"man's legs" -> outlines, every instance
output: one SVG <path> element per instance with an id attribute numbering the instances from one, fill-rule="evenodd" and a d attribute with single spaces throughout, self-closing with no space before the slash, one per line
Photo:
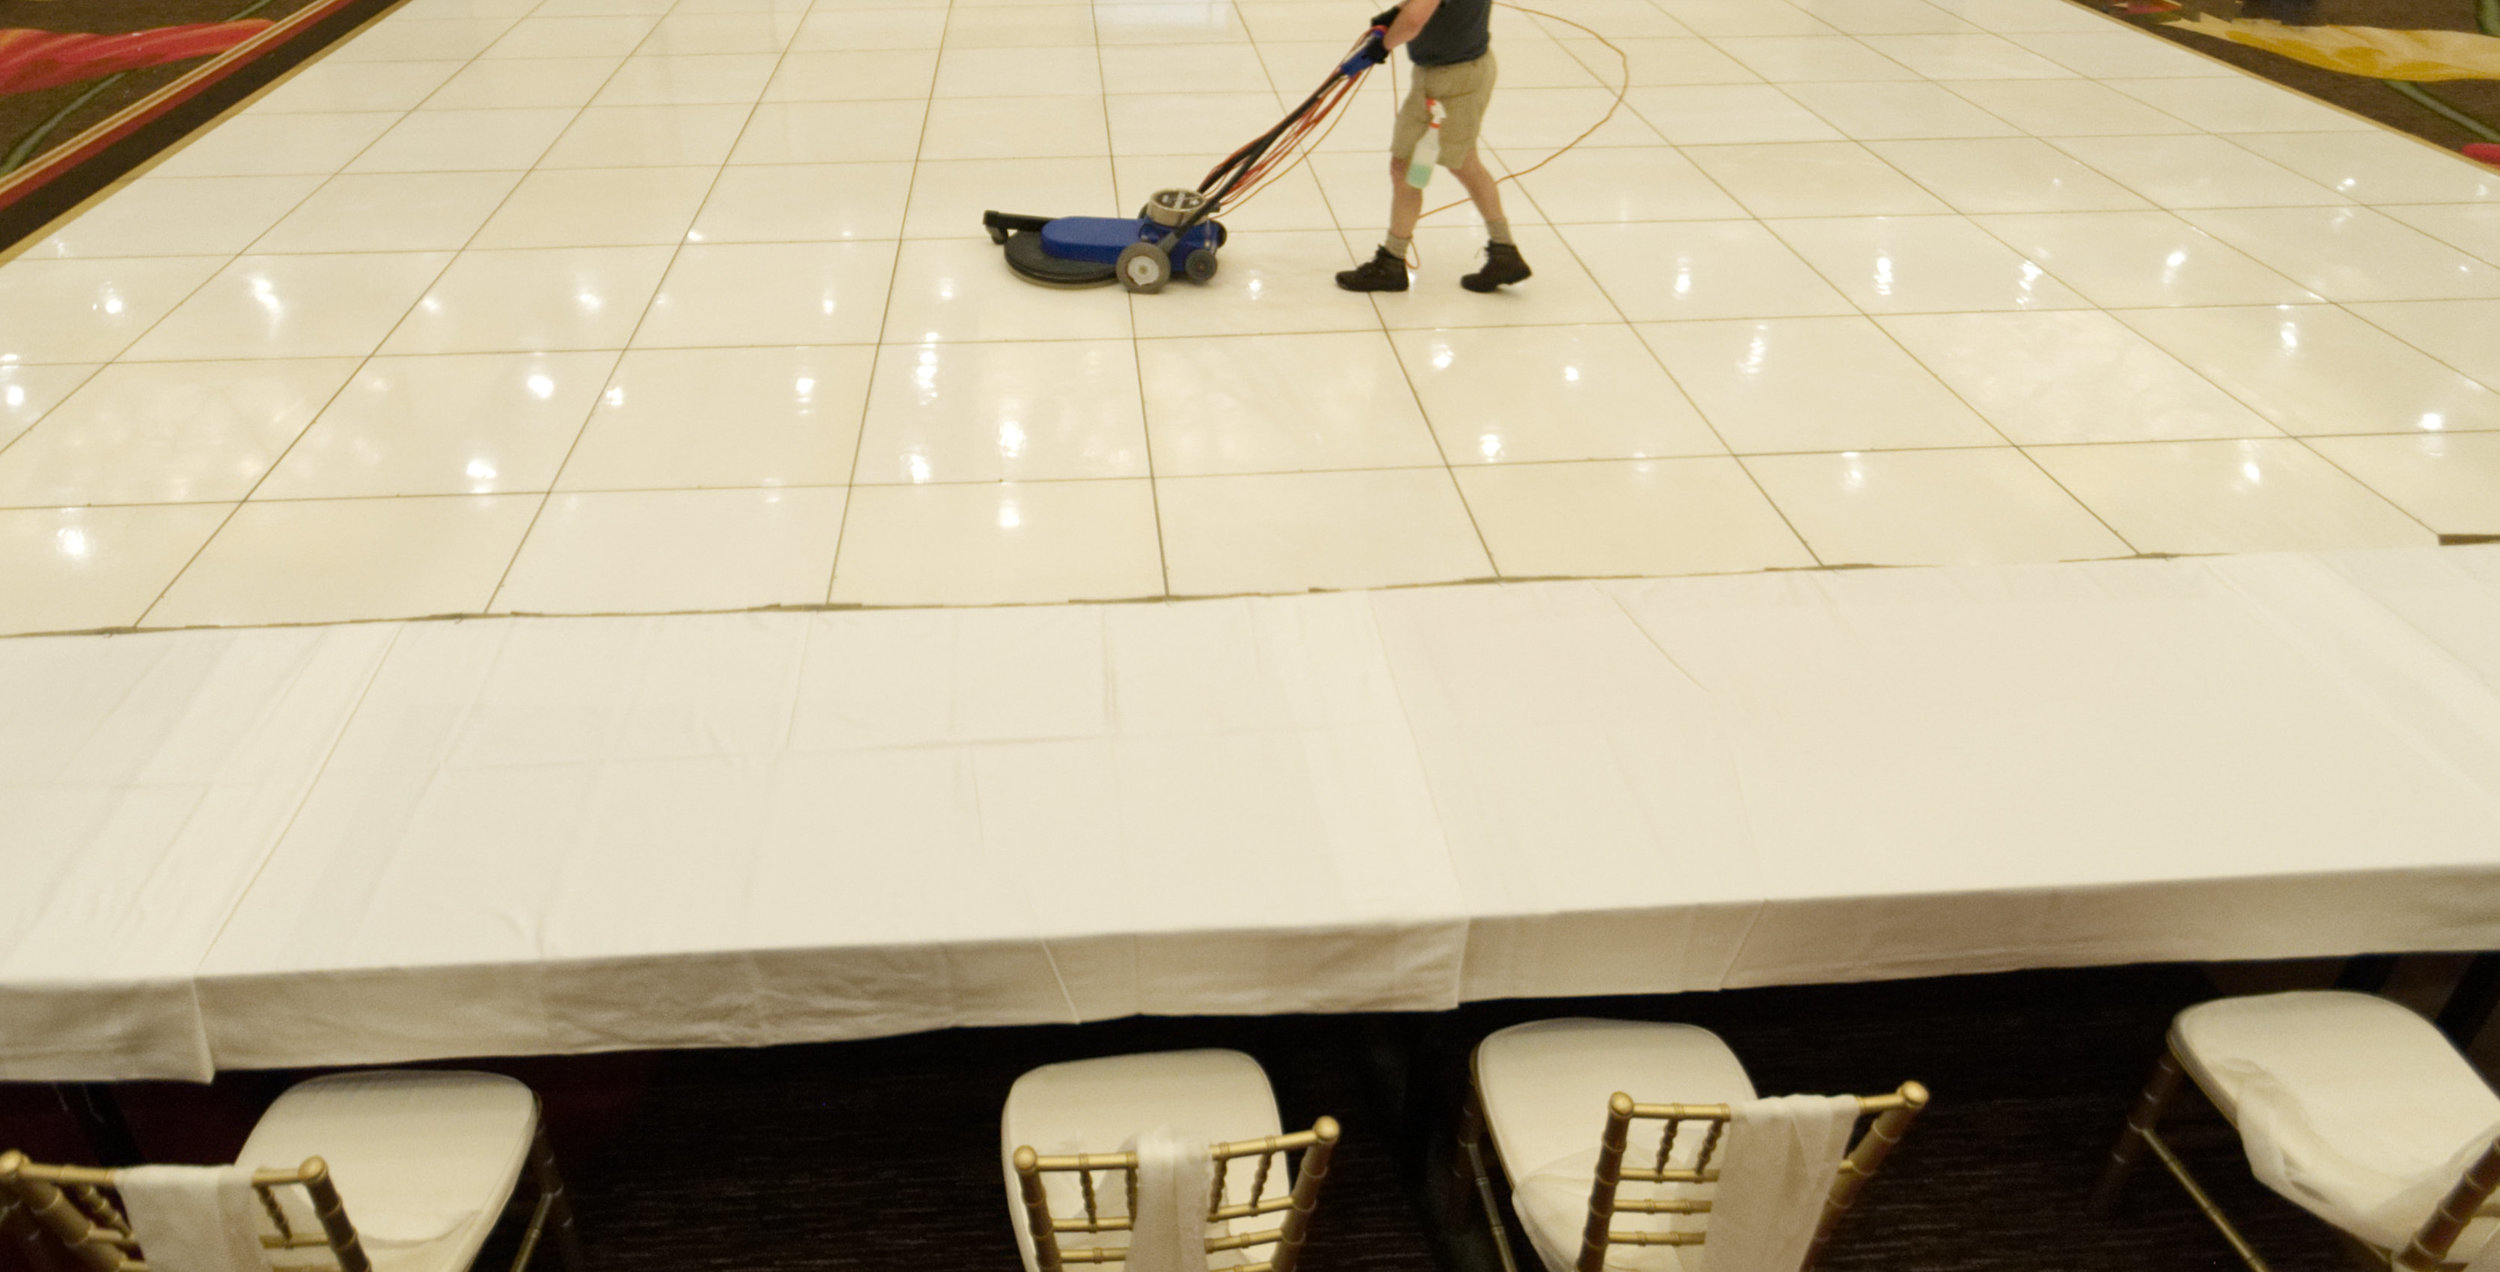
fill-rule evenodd
<path id="1" fill-rule="evenodd" d="M 1467 159 L 1453 171 L 1473 202 L 1486 226 L 1488 236 L 1487 259 L 1483 269 L 1461 277 L 1461 285 L 1471 291 L 1490 292 L 1504 285 L 1527 279 L 1532 273 L 1517 250 L 1502 207 L 1497 181 L 1482 162 L 1480 151 L 1471 150 Z"/>
<path id="2" fill-rule="evenodd" d="M 1422 192 L 1406 183 L 1409 160 L 1392 156 L 1389 164 L 1393 190 L 1389 232 L 1374 257 L 1356 268 L 1336 274 L 1337 285 L 1351 291 L 1405 291 L 1410 286 L 1406 262 L 1413 234 L 1422 210 Z"/>

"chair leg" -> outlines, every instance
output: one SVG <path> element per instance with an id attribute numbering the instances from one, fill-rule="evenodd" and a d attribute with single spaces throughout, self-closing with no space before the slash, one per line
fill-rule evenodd
<path id="1" fill-rule="evenodd" d="M 1483 1149 L 1484 1117 L 1479 1099 L 1471 1083 L 1461 1109 L 1458 1136 L 1460 1159 L 1453 1163 L 1453 1170 L 1471 1174 L 1473 1186 L 1503 1272 L 1519 1272 L 1500 1213 L 1498 1201 L 1487 1168 Z"/>
<path id="2" fill-rule="evenodd" d="M 518 1272 L 527 1261 L 542 1234 L 551 1238 L 564 1272 L 587 1272 L 572 1206 L 542 1124 L 534 1133 L 529 1153 L 529 1166 L 539 1193 L 530 1228 L 512 1267 Z"/>
<path id="3" fill-rule="evenodd" d="M 2091 1213 L 2104 1217 L 2113 1211 L 2125 1184 L 2147 1150 L 2146 1134 L 2153 1131 L 2175 1100 L 2185 1076 L 2179 1062 L 2166 1045 L 2152 1073 L 2130 1111 L 2091 1200 Z"/>

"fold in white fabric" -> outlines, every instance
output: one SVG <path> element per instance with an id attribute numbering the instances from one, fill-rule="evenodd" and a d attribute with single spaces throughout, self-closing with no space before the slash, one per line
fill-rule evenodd
<path id="1" fill-rule="evenodd" d="M 144 1166 L 118 1171 L 115 1180 L 144 1259 L 152 1272 L 268 1272 L 270 1264 L 260 1242 L 260 1207 L 251 1187 L 251 1167 Z"/>
<path id="2" fill-rule="evenodd" d="M 2321 1119 L 2338 1119 L 2340 1111 L 2301 1097 L 2300 1090 L 2252 1063 L 2224 1062 L 2213 1066 L 2232 1080 L 2238 1128 L 2253 1174 L 2264 1184 L 2338 1228 L 2386 1249 L 2401 1248 L 2500 1131 L 2500 1124 L 2484 1127 L 2321 1127 Z M 2422 1170 L 2428 1157 L 2420 1151 L 2427 1139 L 2450 1139 L 2458 1145 L 2445 1160 Z M 2500 1272 L 2500 1255 L 2493 1255 L 2493 1272 Z"/>
<path id="3" fill-rule="evenodd" d="M 1136 1203 L 1125 1266 L 1129 1272 L 1207 1272 L 1208 1260 L 1205 1245 L 1214 1166 L 1206 1138 L 1163 1127 L 1139 1135 L 1130 1146 L 1138 1158 Z"/>
<path id="4" fill-rule="evenodd" d="M 1795 1095 L 1735 1102 L 1702 1259 L 1709 1272 L 1795 1272 L 1803 1263 L 1853 1130 L 1858 1108 L 1856 1098 Z"/>

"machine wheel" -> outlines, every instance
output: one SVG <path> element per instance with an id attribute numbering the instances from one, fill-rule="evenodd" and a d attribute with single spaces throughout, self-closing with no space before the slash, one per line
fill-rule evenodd
<path id="1" fill-rule="evenodd" d="M 1125 288 L 1132 293 L 1156 293 L 1162 289 L 1171 276 L 1171 264 L 1165 252 L 1154 243 L 1138 242 L 1123 249 L 1115 262 L 1115 273 Z"/>
<path id="2" fill-rule="evenodd" d="M 1184 259 L 1183 268 L 1186 278 L 1195 283 L 1205 284 L 1216 275 L 1218 266 L 1216 254 L 1212 250 L 1201 249 L 1190 252 Z"/>

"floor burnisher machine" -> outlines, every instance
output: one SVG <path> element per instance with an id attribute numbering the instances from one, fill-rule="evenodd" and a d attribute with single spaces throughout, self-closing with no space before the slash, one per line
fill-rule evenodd
<path id="1" fill-rule="evenodd" d="M 1233 152 L 1211 170 L 1196 188 L 1157 191 L 1135 217 L 1044 217 L 987 211 L 982 219 L 994 243 L 1001 245 L 1010 268 L 1037 283 L 1083 287 L 1117 280 L 1132 293 L 1158 293 L 1176 272 L 1200 284 L 1214 277 L 1227 232 L 1216 216 L 1240 205 L 1292 166 L 1299 154 L 1324 134 L 1370 69 L 1386 59 L 1384 13 L 1318 88 L 1271 128 Z"/>

